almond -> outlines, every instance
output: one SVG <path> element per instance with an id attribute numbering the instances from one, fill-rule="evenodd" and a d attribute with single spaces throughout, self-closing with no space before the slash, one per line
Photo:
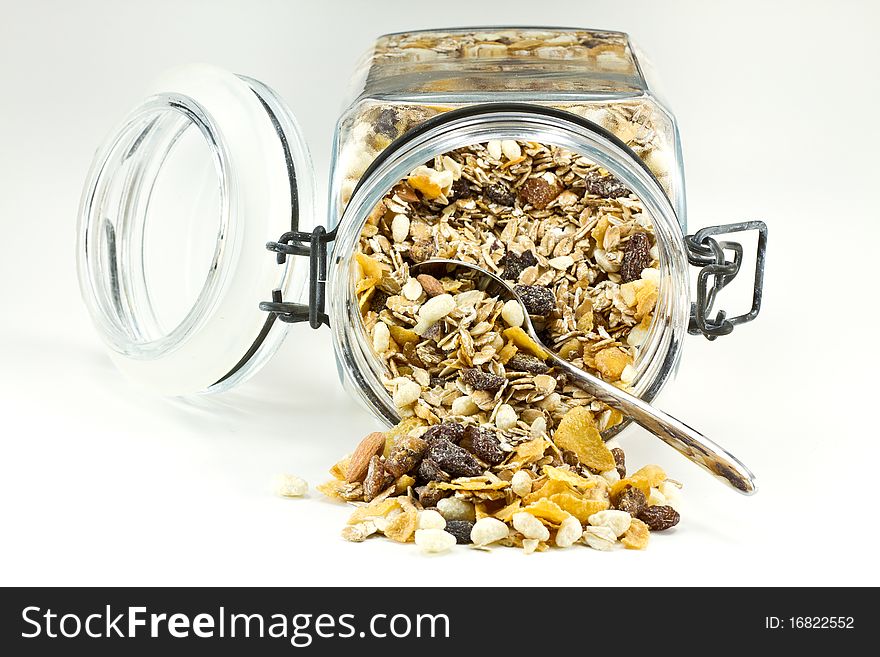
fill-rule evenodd
<path id="1" fill-rule="evenodd" d="M 380 432 L 373 432 L 369 434 L 359 443 L 351 457 L 346 474 L 346 479 L 349 483 L 362 481 L 366 475 L 371 458 L 383 452 L 386 438 L 384 433 Z"/>
<path id="2" fill-rule="evenodd" d="M 430 297 L 438 296 L 444 294 L 445 291 L 440 281 L 428 274 L 421 274 L 416 277 L 426 294 Z"/>

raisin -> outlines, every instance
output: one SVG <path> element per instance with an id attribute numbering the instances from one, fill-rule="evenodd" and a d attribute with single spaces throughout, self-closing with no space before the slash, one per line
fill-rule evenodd
<path id="1" fill-rule="evenodd" d="M 518 193 L 520 200 L 524 203 L 532 205 L 536 209 L 541 210 L 547 207 L 563 190 L 562 185 L 557 181 L 549 182 L 543 177 L 529 178 L 519 189 Z"/>
<path id="2" fill-rule="evenodd" d="M 669 506 L 663 505 L 658 505 L 645 508 L 638 516 L 652 531 L 662 531 L 668 529 L 677 525 L 680 519 L 679 513 Z"/>
<path id="3" fill-rule="evenodd" d="M 465 427 L 461 424 L 453 422 L 444 422 L 444 423 L 432 426 L 422 435 L 422 439 L 430 443 L 437 439 L 445 439 L 458 444 L 465 435 Z"/>
<path id="4" fill-rule="evenodd" d="M 500 183 L 496 183 L 485 188 L 483 194 L 493 203 L 504 206 L 513 206 L 516 198 L 514 193 L 507 185 Z"/>
<path id="5" fill-rule="evenodd" d="M 651 261 L 649 252 L 650 248 L 649 239 L 645 233 L 638 232 L 631 235 L 625 247 L 621 263 L 620 271 L 622 282 L 626 283 L 640 278 L 642 270 L 649 266 Z"/>
<path id="6" fill-rule="evenodd" d="M 450 477 L 446 472 L 444 472 L 436 462 L 430 458 L 423 458 L 419 465 L 418 474 L 420 479 L 426 482 L 436 481 L 447 482 L 449 481 Z"/>
<path id="7" fill-rule="evenodd" d="M 464 198 L 470 195 L 470 189 L 467 182 L 464 178 L 460 178 L 454 181 L 451 187 L 451 193 L 454 198 L 459 199 Z"/>
<path id="8" fill-rule="evenodd" d="M 562 458 L 564 463 L 572 467 L 578 467 L 579 463 L 576 453 L 570 450 L 564 449 L 562 452 Z"/>
<path id="9" fill-rule="evenodd" d="M 545 316 L 556 308 L 556 300 L 554 294 L 549 288 L 539 285 L 515 285 L 514 289 L 521 299 L 526 309 L 530 315 Z"/>
<path id="10" fill-rule="evenodd" d="M 496 465 L 500 463 L 504 460 L 506 455 L 500 448 L 500 442 L 497 438 L 494 431 L 472 425 L 468 425 L 465 429 L 464 439 L 462 440 L 462 444 L 481 460 L 491 465 Z"/>
<path id="11" fill-rule="evenodd" d="M 505 377 L 482 371 L 476 367 L 463 370 L 461 378 L 467 384 L 471 386 L 476 390 L 496 390 L 506 381 Z"/>
<path id="12" fill-rule="evenodd" d="M 468 452 L 454 443 L 444 438 L 435 438 L 429 445 L 426 460 L 431 460 L 443 471 L 455 476 L 463 476 L 470 477 L 482 474 L 483 469 L 474 457 Z"/>
<path id="13" fill-rule="evenodd" d="M 647 499 L 643 492 L 639 489 L 631 486 L 618 495 L 617 508 L 628 513 L 633 517 L 638 517 L 647 506 Z"/>
<path id="14" fill-rule="evenodd" d="M 427 441 L 419 438 L 410 437 L 406 437 L 395 444 L 385 463 L 385 470 L 395 478 L 399 477 L 413 469 L 421 459 L 427 449 L 428 445 Z"/>
<path id="15" fill-rule="evenodd" d="M 376 132 L 393 139 L 398 136 L 398 130 L 397 126 L 398 116 L 396 111 L 391 108 L 383 108 L 379 113 L 374 126 Z"/>
<path id="16" fill-rule="evenodd" d="M 430 387 L 444 387 L 447 382 L 447 380 L 441 377 L 437 376 L 430 376 Z"/>
<path id="17" fill-rule="evenodd" d="M 607 198 L 617 198 L 630 195 L 630 191 L 622 182 L 612 175 L 601 175 L 597 170 L 589 171 L 584 178 L 586 194 Z"/>
<path id="18" fill-rule="evenodd" d="M 445 491 L 429 484 L 424 486 L 418 486 L 415 490 L 418 496 L 419 502 L 423 508 L 427 508 L 436 507 L 437 503 L 447 495 L 447 491 Z"/>
<path id="19" fill-rule="evenodd" d="M 387 300 L 391 295 L 375 287 L 373 294 L 370 299 L 369 308 L 374 312 L 378 313 L 385 309 Z"/>
<path id="20" fill-rule="evenodd" d="M 374 455 L 370 460 L 366 476 L 363 482 L 364 500 L 368 502 L 372 500 L 393 483 L 393 478 L 385 470 L 384 465 L 378 455 Z"/>
<path id="21" fill-rule="evenodd" d="M 531 251 L 526 251 L 518 256 L 513 251 L 509 251 L 500 259 L 499 264 L 504 267 L 501 277 L 506 280 L 518 280 L 521 273 L 527 268 L 537 264 L 537 259 Z"/>
<path id="22" fill-rule="evenodd" d="M 620 448 L 613 448 L 610 450 L 614 458 L 616 465 L 616 469 L 621 479 L 626 478 L 625 452 Z"/>
<path id="23" fill-rule="evenodd" d="M 512 356 L 506 365 L 507 370 L 527 372 L 533 374 L 542 374 L 547 372 L 550 368 L 542 361 L 536 357 L 525 353 L 518 352 Z"/>
<path id="24" fill-rule="evenodd" d="M 568 376 L 565 372 L 559 371 L 554 373 L 554 377 L 557 383 L 556 389 L 560 391 L 568 384 L 569 380 Z"/>
<path id="25" fill-rule="evenodd" d="M 461 520 L 450 520 L 446 522 L 445 531 L 455 537 L 457 544 L 469 544 L 472 542 L 470 536 L 471 531 L 475 523 L 471 521 Z"/>

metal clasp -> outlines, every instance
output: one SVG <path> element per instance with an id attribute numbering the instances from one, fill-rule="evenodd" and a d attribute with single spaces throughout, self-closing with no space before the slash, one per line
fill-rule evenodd
<path id="1" fill-rule="evenodd" d="M 684 237 L 690 265 L 702 267 L 698 276 L 696 301 L 691 306 L 691 315 L 688 330 L 690 334 L 701 334 L 710 340 L 731 333 L 735 326 L 752 321 L 758 315 L 761 305 L 767 241 L 767 225 L 760 221 L 750 221 L 738 223 L 706 227 L 694 234 Z M 710 316 L 718 293 L 734 279 L 739 272 L 743 257 L 743 246 L 738 242 L 716 240 L 711 236 L 742 232 L 755 230 L 759 232 L 754 280 L 752 306 L 748 312 L 728 319 L 724 310 L 719 310 L 714 319 Z M 725 251 L 733 251 L 733 260 L 726 259 Z"/>
<path id="2" fill-rule="evenodd" d="M 274 314 L 281 321 L 288 323 L 297 323 L 307 321 L 311 327 L 316 329 L 323 325 L 329 326 L 329 318 L 325 311 L 325 297 L 327 262 L 327 244 L 335 239 L 336 231 L 327 232 L 323 226 L 318 226 L 311 232 L 290 231 L 285 233 L 275 242 L 268 242 L 265 248 L 277 254 L 278 264 L 284 264 L 288 256 L 306 256 L 310 259 L 309 282 L 309 303 L 307 305 L 282 301 L 280 289 L 272 290 L 272 302 L 261 302 L 259 306 L 261 310 Z"/>

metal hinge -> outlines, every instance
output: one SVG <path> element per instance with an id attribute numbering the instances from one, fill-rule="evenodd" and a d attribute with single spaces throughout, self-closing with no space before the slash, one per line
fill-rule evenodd
<path id="1" fill-rule="evenodd" d="M 325 311 L 325 296 L 327 265 L 327 244 L 335 239 L 336 231 L 326 232 L 324 227 L 318 226 L 311 233 L 295 231 L 286 232 L 275 242 L 268 242 L 265 248 L 277 254 L 278 264 L 284 264 L 288 256 L 308 256 L 310 261 L 309 280 L 309 301 L 308 305 L 282 301 L 280 289 L 272 290 L 272 302 L 260 302 L 260 309 L 275 315 L 278 320 L 288 323 L 308 322 L 312 328 L 318 328 L 323 325 L 329 326 L 329 318 Z"/>
<path id="2" fill-rule="evenodd" d="M 688 330 L 690 334 L 701 334 L 710 340 L 731 333 L 735 326 L 751 321 L 757 317 L 761 306 L 767 239 L 767 225 L 760 221 L 749 221 L 732 224 L 706 227 L 694 234 L 686 236 L 685 241 L 690 264 L 702 267 L 698 276 L 696 301 L 691 306 L 691 315 Z M 714 318 L 710 316 L 718 293 L 734 279 L 739 272 L 743 257 L 743 247 L 739 242 L 717 241 L 712 236 L 742 232 L 755 230 L 759 232 L 754 280 L 752 306 L 748 312 L 728 319 L 724 310 L 719 310 Z M 733 251 L 733 260 L 726 260 L 725 251 Z"/>

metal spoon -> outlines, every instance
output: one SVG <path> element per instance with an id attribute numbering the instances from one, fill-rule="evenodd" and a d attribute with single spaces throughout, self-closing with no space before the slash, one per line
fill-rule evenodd
<path id="1" fill-rule="evenodd" d="M 468 270 L 477 273 L 480 279 L 477 287 L 491 296 L 496 296 L 506 300 L 515 299 L 523 306 L 524 322 L 522 327 L 529 337 L 547 352 L 554 366 L 564 371 L 574 383 L 589 393 L 598 400 L 620 411 L 721 481 L 741 493 L 750 495 L 756 492 L 755 477 L 741 461 L 700 433 L 677 419 L 654 407 L 637 397 L 587 372 L 577 368 L 559 356 L 544 344 L 537 335 L 521 298 L 505 281 L 477 265 L 452 260 L 437 259 L 410 266 L 410 273 L 414 276 L 425 272 L 437 277 L 448 276 L 457 271 Z"/>

